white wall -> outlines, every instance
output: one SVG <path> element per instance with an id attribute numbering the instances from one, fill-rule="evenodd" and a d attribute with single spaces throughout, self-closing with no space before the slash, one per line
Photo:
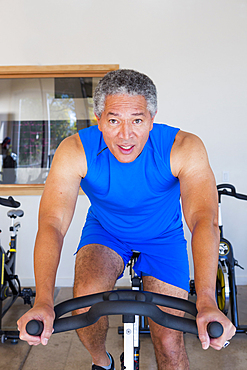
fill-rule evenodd
<path id="1" fill-rule="evenodd" d="M 12 0 L 6 1 L 0 0 L 1 17 L 0 28 L 0 65 L 104 64 L 119 63 L 121 68 L 132 68 L 148 74 L 156 83 L 159 94 L 159 111 L 156 120 L 176 126 L 199 135 L 203 140 L 209 153 L 210 161 L 218 183 L 223 181 L 223 172 L 229 173 L 229 182 L 235 185 L 239 192 L 247 193 L 247 173 L 246 168 L 247 148 L 246 144 L 247 130 L 247 4 L 246 0 L 108 0 L 52 0 Z M 247 202 L 230 199 L 223 199 L 223 215 L 226 235 L 234 245 L 236 257 L 246 270 L 236 270 L 238 284 L 247 284 L 247 230 L 245 226 L 247 213 Z M 25 250 L 31 256 L 37 220 L 35 215 L 40 197 L 19 197 L 26 211 L 26 215 L 23 219 L 19 237 L 18 271 L 22 281 L 32 280 L 31 262 L 26 263 Z M 81 196 L 78 203 L 77 211 L 65 243 L 65 249 L 58 276 L 58 285 L 72 284 L 72 258 L 69 263 L 66 258 L 73 253 L 78 240 L 82 222 L 84 218 L 87 201 Z M 1 216 L 6 212 L 1 208 Z M 186 235 L 189 241 L 189 234 L 186 229 Z"/>

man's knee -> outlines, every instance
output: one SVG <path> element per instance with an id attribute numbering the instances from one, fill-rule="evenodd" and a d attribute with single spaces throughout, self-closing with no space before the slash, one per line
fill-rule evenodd
<path id="1" fill-rule="evenodd" d="M 74 291 L 74 297 L 97 293 L 103 291 L 113 289 L 118 277 L 122 272 L 124 266 L 122 258 L 114 251 L 107 247 L 96 244 L 92 244 L 81 248 L 77 254 L 75 268 Z"/>
<path id="2" fill-rule="evenodd" d="M 150 325 L 152 340 L 155 347 L 160 350 L 164 350 L 166 352 L 170 353 L 170 351 L 174 351 L 179 350 L 181 349 L 181 345 L 183 346 L 184 341 L 183 340 L 183 333 L 181 332 L 166 328 L 162 327 L 161 327 L 157 330 L 152 326 L 154 325 Z M 155 326 L 157 325 L 156 323 Z"/>

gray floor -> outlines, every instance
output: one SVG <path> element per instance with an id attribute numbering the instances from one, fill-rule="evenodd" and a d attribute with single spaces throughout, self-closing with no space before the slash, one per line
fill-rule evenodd
<path id="1" fill-rule="evenodd" d="M 53 335 L 47 346 L 30 347 L 27 343 L 20 341 L 16 346 L 7 341 L 3 344 L 0 343 L 0 369 L 11 370 L 72 370 L 91 370 L 91 360 L 90 356 L 80 343 L 75 332 L 72 331 Z M 209 370 L 213 369 L 222 370 L 247 370 L 247 336 L 244 334 L 237 334 L 231 342 L 229 347 L 220 351 L 215 351 L 210 348 L 206 351 L 202 350 L 198 339 L 194 336 L 189 334 L 185 334 L 185 343 L 190 362 L 190 366 L 191 370 Z M 121 316 L 112 316 L 110 319 L 110 327 L 107 340 L 107 348 L 112 354 L 116 363 L 116 370 L 120 370 L 120 365 L 119 356 L 123 350 L 123 341 L 122 336 L 117 334 L 117 328 L 121 323 Z M 153 370 L 157 369 L 152 344 L 149 335 L 141 335 L 140 365 L 140 369 L 145 370 Z M 29 308 L 23 305 L 22 299 L 18 299 L 14 305 L 5 316 L 3 323 L 3 328 L 11 330 L 15 329 L 16 325 L 16 320 Z M 247 286 L 241 286 L 238 288 L 239 320 L 242 325 L 247 324 Z M 62 288 L 57 291 L 56 303 L 62 301 L 71 297 L 72 292 L 71 288 Z"/>

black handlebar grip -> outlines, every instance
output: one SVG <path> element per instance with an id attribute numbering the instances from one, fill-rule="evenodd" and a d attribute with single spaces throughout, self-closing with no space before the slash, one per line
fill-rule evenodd
<path id="1" fill-rule="evenodd" d="M 9 196 L 8 198 L 1 198 L 0 196 L 0 205 L 2 205 L 8 207 L 18 208 L 20 206 L 20 202 L 15 201 L 13 198 L 14 197 Z"/>
<path id="2" fill-rule="evenodd" d="M 208 335 L 209 333 L 210 338 L 216 338 L 220 337 L 223 333 L 223 327 L 220 323 L 215 321 L 216 322 L 210 322 L 207 327 Z"/>
<path id="3" fill-rule="evenodd" d="M 8 199 L 11 204 L 11 205 L 13 208 L 17 208 L 21 205 L 20 202 L 17 201 L 12 198 L 14 197 L 9 196 Z"/>
<path id="4" fill-rule="evenodd" d="M 29 335 L 36 336 L 40 336 L 42 334 L 44 327 L 44 325 L 42 321 L 34 320 L 32 320 L 28 322 L 26 326 L 26 330 Z"/>

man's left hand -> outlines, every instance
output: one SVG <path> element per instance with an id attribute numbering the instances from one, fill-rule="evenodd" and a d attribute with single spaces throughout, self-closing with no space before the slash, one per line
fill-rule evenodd
<path id="1" fill-rule="evenodd" d="M 236 330 L 235 326 L 232 323 L 217 307 L 218 306 L 206 306 L 199 310 L 196 320 L 197 320 L 197 324 L 199 336 L 202 346 L 205 351 L 210 346 L 216 350 L 219 350 L 223 348 L 226 342 L 230 340 L 235 334 Z M 218 338 L 210 338 L 207 332 L 207 325 L 214 321 L 221 323 L 224 329 L 223 334 Z"/>

